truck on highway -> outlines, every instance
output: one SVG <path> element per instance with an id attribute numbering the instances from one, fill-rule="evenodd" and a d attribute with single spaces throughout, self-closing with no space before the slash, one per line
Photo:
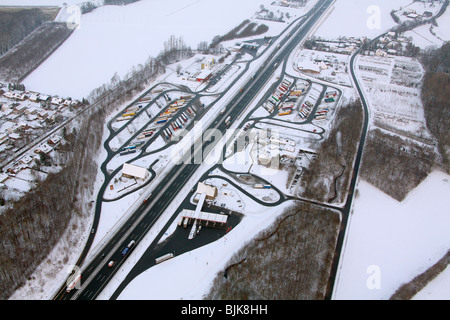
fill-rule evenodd
<path id="1" fill-rule="evenodd" d="M 227 127 L 230 125 L 231 117 L 232 116 L 228 116 L 225 120 L 225 123 Z"/>
<path id="2" fill-rule="evenodd" d="M 124 248 L 122 252 L 122 255 L 125 256 L 135 244 L 135 241 L 133 240 L 127 245 L 128 246 Z"/>
<path id="3" fill-rule="evenodd" d="M 68 293 L 72 291 L 81 280 L 81 274 L 79 274 L 73 278 L 69 283 L 67 286 L 66 291 Z"/>

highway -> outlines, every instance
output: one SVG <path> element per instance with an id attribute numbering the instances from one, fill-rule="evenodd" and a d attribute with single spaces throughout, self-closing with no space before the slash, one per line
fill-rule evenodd
<path id="1" fill-rule="evenodd" d="M 203 141 L 202 146 L 195 151 L 192 145 L 191 151 L 186 154 L 183 163 L 174 167 L 155 188 L 147 201 L 140 206 L 114 235 L 101 251 L 87 266 L 83 266 L 81 288 L 66 294 L 64 285 L 54 299 L 95 299 L 131 253 L 123 257 L 121 252 L 130 241 L 135 240 L 138 247 L 141 239 L 145 236 L 168 206 L 174 200 L 182 186 L 186 184 L 199 167 L 194 160 L 198 156 L 203 157 L 206 151 L 219 141 Z M 319 19 L 325 10 L 334 1 L 328 0 L 319 3 L 299 22 L 297 28 L 280 43 L 280 49 L 269 56 L 263 66 L 254 75 L 254 80 L 250 80 L 227 107 L 225 114 L 218 114 L 216 120 L 207 128 L 202 130 L 216 129 L 224 133 L 227 128 L 224 121 L 227 117 L 231 117 L 231 122 L 236 121 L 242 113 L 252 102 L 257 94 L 271 78 L 276 69 L 292 52 L 307 35 Z M 107 265 L 112 259 L 116 264 L 111 268 Z M 97 201 L 97 205 L 101 205 L 101 201 Z M 86 245 L 88 249 L 92 241 Z M 102 189 L 98 194 L 103 194 Z M 80 259 L 80 264 L 84 259 Z"/>

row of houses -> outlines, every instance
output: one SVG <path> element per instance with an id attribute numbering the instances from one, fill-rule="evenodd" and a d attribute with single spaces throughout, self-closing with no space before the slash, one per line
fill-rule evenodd
<path id="1" fill-rule="evenodd" d="M 5 92 L 0 88 L 0 94 L 7 98 L 11 100 L 18 101 L 22 101 L 29 100 L 33 102 L 48 102 L 51 104 L 55 105 L 72 106 L 76 106 L 80 104 L 80 101 L 77 100 L 65 99 L 56 96 L 51 98 L 51 96 L 35 92 L 25 91 L 9 91 Z"/>
<path id="2" fill-rule="evenodd" d="M 18 122 L 23 115 L 27 116 L 27 120 L 43 120 L 48 118 L 52 118 L 56 115 L 58 111 L 62 111 L 63 107 L 56 108 L 56 110 L 49 110 L 38 108 L 34 106 L 28 106 L 20 104 L 15 104 L 9 105 L 5 103 L 0 103 L 0 119 Z"/>
<path id="3" fill-rule="evenodd" d="M 411 52 L 412 38 L 403 36 L 403 34 L 399 34 L 395 32 L 388 32 L 385 36 L 380 38 L 376 44 L 376 48 L 375 53 L 376 56 L 386 57 L 388 55 L 410 55 Z"/>
<path id="4" fill-rule="evenodd" d="M 337 39 L 326 39 L 318 37 L 318 38 L 313 36 L 305 42 L 304 47 L 307 49 L 326 52 L 344 54 L 349 55 L 362 46 L 368 39 L 364 36 L 359 38 L 353 37 L 340 37 Z"/>
<path id="5" fill-rule="evenodd" d="M 1 150 L 7 150 L 21 147 L 22 142 L 16 143 L 17 140 L 21 140 L 24 135 L 31 137 L 33 134 L 33 130 L 41 129 L 47 126 L 47 124 L 58 120 L 59 116 L 66 116 L 61 112 L 72 106 L 77 106 L 81 104 L 79 100 L 64 99 L 35 92 L 19 90 L 10 90 L 5 92 L 3 87 L 0 91 L 0 142 Z M 9 143 L 5 146 L 1 146 L 7 143 Z M 38 131 L 40 135 L 42 131 Z"/>

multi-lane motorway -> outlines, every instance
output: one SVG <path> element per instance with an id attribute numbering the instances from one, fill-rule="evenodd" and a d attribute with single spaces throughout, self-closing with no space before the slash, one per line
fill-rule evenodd
<path id="1" fill-rule="evenodd" d="M 130 254 L 123 256 L 121 252 L 132 239 L 138 247 L 140 241 L 148 232 L 177 195 L 182 186 L 186 184 L 199 167 L 194 160 L 204 156 L 206 150 L 211 150 L 211 146 L 219 141 L 204 141 L 200 147 L 195 150 L 192 145 L 191 152 L 187 153 L 185 159 L 180 165 L 176 165 L 161 181 L 152 192 L 151 196 L 137 209 L 102 249 L 95 258 L 90 261 L 88 265 L 82 267 L 82 284 L 80 289 L 66 293 L 64 284 L 54 299 L 95 299 L 101 292 Z M 278 66 L 284 61 L 307 35 L 318 21 L 324 12 L 334 0 L 319 2 L 309 13 L 299 20 L 298 25 L 279 43 L 279 47 L 269 56 L 252 78 L 245 86 L 243 91 L 238 93 L 226 108 L 226 113 L 218 114 L 216 118 L 207 129 L 216 129 L 224 133 L 227 128 L 224 120 L 230 116 L 232 122 L 239 118 L 240 114 L 251 104 L 254 98 L 270 79 Z M 108 267 L 108 261 L 116 261 L 113 268 Z M 92 242 L 89 241 L 84 256 Z M 80 264 L 85 259 L 80 259 Z"/>

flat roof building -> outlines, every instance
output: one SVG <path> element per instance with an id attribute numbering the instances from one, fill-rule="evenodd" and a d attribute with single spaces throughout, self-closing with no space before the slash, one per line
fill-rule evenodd
<path id="1" fill-rule="evenodd" d="M 149 173 L 147 169 L 145 168 L 130 164 L 126 163 L 124 163 L 122 171 L 122 176 L 128 177 L 131 178 L 135 178 L 144 180 L 148 177 Z"/>
<path id="2" fill-rule="evenodd" d="M 196 192 L 201 194 L 202 193 L 206 194 L 206 199 L 210 200 L 214 200 L 217 196 L 218 193 L 217 188 L 218 187 L 208 185 L 201 182 L 199 182 L 197 187 L 197 191 Z"/>

